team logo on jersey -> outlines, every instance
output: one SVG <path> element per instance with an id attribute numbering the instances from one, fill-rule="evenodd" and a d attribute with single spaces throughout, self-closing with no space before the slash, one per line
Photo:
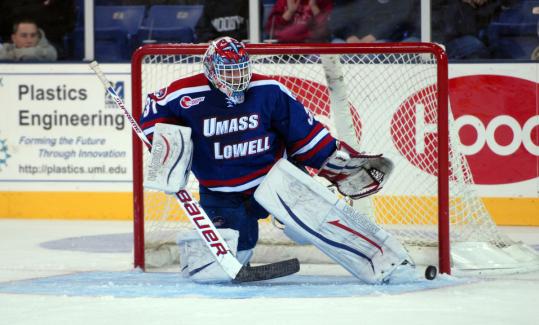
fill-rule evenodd
<path id="1" fill-rule="evenodd" d="M 183 96 L 180 100 L 180 106 L 185 109 L 187 109 L 191 107 L 199 104 L 205 100 L 205 99 L 204 95 L 203 97 L 190 98 L 192 97 L 185 95 L 187 96 Z"/>
<path id="2" fill-rule="evenodd" d="M 2 170 L 2 166 L 7 166 L 7 161 L 11 156 L 8 152 L 8 148 L 5 139 L 0 139 L 0 171 Z"/>

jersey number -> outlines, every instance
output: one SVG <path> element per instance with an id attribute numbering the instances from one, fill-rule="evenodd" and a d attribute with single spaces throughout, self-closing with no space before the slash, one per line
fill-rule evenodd
<path id="1" fill-rule="evenodd" d="M 147 97 L 146 100 L 146 102 L 143 113 L 143 117 L 147 117 L 149 115 L 150 111 L 150 109 L 153 114 L 157 114 L 157 108 L 155 100 L 154 100 L 149 97 Z"/>
<path id="2" fill-rule="evenodd" d="M 312 112 L 305 107 L 304 108 L 304 109 L 308 117 L 308 123 L 309 125 L 313 125 L 314 120 L 314 116 Z"/>

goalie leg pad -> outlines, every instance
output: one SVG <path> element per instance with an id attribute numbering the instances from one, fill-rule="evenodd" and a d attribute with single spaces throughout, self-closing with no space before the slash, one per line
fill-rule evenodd
<path id="1" fill-rule="evenodd" d="M 179 247 L 180 261 L 180 269 L 183 276 L 191 279 L 196 282 L 217 282 L 230 281 L 231 279 L 217 262 L 196 231 L 189 232 L 180 234 L 177 239 L 177 243 Z M 235 230 L 229 229 L 220 229 L 219 231 L 240 263 L 245 264 L 249 261 L 252 255 L 252 250 L 243 250 L 236 253 L 239 233 Z"/>
<path id="2" fill-rule="evenodd" d="M 284 159 L 281 159 L 270 171 L 255 193 L 256 200 L 286 226 L 292 228 L 296 234 L 300 234 L 307 240 L 359 279 L 368 283 L 382 283 L 383 279 L 405 260 L 410 258 L 403 246 L 390 234 L 371 221 L 368 217 L 359 213 L 322 185 Z"/>

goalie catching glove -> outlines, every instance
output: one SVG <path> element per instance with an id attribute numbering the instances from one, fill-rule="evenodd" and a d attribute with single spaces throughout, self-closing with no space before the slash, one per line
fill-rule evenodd
<path id="1" fill-rule="evenodd" d="M 342 195 L 357 199 L 365 197 L 376 193 L 382 189 L 393 169 L 393 163 L 388 158 L 382 157 L 382 154 L 375 155 L 358 152 L 345 143 L 340 141 L 335 151 L 326 161 L 320 169 L 318 175 L 324 177 L 334 184 Z"/>

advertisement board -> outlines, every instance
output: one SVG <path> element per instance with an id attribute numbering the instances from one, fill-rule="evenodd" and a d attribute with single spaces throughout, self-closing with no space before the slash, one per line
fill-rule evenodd
<path id="1" fill-rule="evenodd" d="M 132 166 L 131 133 L 129 125 L 86 64 L 0 64 L 0 94 L 2 110 L 0 121 L 0 217 L 132 218 Z M 539 224 L 539 126 L 538 65 L 531 63 L 514 64 L 451 64 L 449 71 L 449 86 L 450 106 L 458 133 L 461 152 L 466 156 L 474 179 L 474 188 L 498 223 L 507 224 Z M 131 100 L 130 68 L 128 64 L 106 64 L 102 67 L 129 109 Z M 413 177 L 423 174 L 419 171 L 409 174 Z"/>
<path id="2" fill-rule="evenodd" d="M 125 207 L 130 195 L 132 184 L 131 128 L 93 73 L 86 64 L 2 64 L 0 68 L 0 94 L 2 110 L 0 121 L 0 189 L 2 205 L 2 216 L 35 215 L 55 216 L 54 212 L 44 213 L 51 205 L 65 207 L 76 217 L 78 208 L 69 206 L 89 204 L 105 197 L 115 197 L 118 205 Z M 103 68 L 113 83 L 116 90 L 130 107 L 130 72 L 128 64 L 118 65 L 104 65 Z M 90 193 L 93 201 L 74 202 L 82 198 L 88 198 Z M 82 217 L 95 213 L 79 213 Z"/>
<path id="3" fill-rule="evenodd" d="M 17 71 L 2 71 L 0 89 L 3 111 L 0 121 L 0 137 L 4 156 L 0 165 L 0 190 L 88 191 L 101 190 L 105 187 L 107 191 L 129 191 L 132 178 L 130 128 L 91 70 L 83 65 L 30 65 L 32 72 L 21 71 L 22 66 L 12 65 Z M 108 70 L 118 94 L 129 102 L 129 73 L 126 67 L 117 66 Z"/>

